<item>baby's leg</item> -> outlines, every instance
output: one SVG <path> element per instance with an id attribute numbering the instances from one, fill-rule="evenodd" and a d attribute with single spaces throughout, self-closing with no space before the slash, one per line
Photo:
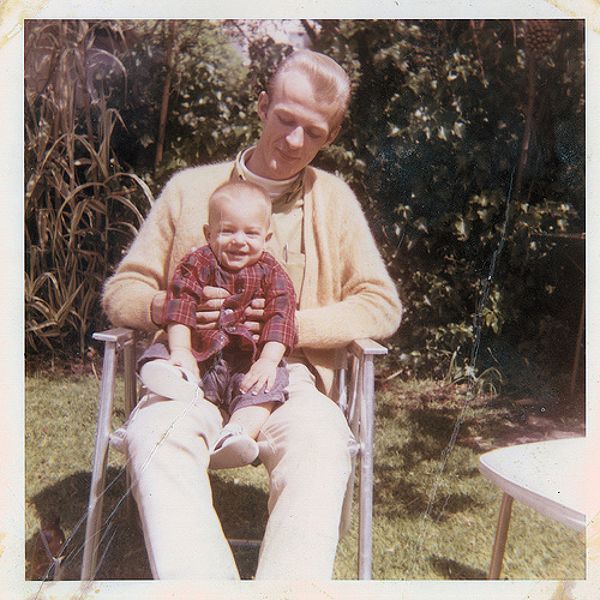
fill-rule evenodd
<path id="1" fill-rule="evenodd" d="M 258 456 L 259 449 L 255 440 L 261 428 L 277 405 L 281 404 L 285 399 L 284 390 L 288 382 L 286 367 L 279 367 L 274 387 L 269 393 L 261 392 L 254 394 L 250 392 L 242 393 L 239 388 L 245 373 L 232 368 L 224 359 L 218 364 L 227 382 L 226 389 L 221 397 L 224 406 L 231 416 L 212 449 L 210 463 L 211 468 L 228 468 L 240 466 L 254 462 Z M 208 383 L 205 377 L 204 384 Z"/>
<path id="2" fill-rule="evenodd" d="M 233 413 L 230 418 L 229 423 L 239 425 L 243 428 L 247 435 L 255 439 L 274 408 L 279 403 L 275 402 L 267 402 L 257 405 L 247 406 L 240 408 Z"/>
<path id="3" fill-rule="evenodd" d="M 245 406 L 235 411 L 231 416 L 228 422 L 223 428 L 211 450 L 210 467 L 216 469 L 238 467 L 252 463 L 258 458 L 259 448 L 255 440 L 259 432 L 274 408 L 277 402 L 267 402 L 256 405 Z"/>
<path id="4" fill-rule="evenodd" d="M 233 468 L 247 465 L 252 463 L 257 459 L 259 452 L 259 448 L 257 443 L 254 438 L 249 435 L 246 430 L 246 423 L 241 422 L 231 419 L 221 430 L 214 445 L 210 449 L 210 458 L 209 467 L 213 469 Z M 261 415 L 260 422 L 264 423 L 265 417 Z M 258 415 L 256 413 L 252 416 L 255 421 Z"/>
<path id="5" fill-rule="evenodd" d="M 163 359 L 155 359 L 147 362 L 141 366 L 140 373 L 140 378 L 143 384 L 149 391 L 166 398 L 176 399 L 189 402 L 203 398 L 202 390 L 194 374 L 187 370 L 174 365 Z"/>

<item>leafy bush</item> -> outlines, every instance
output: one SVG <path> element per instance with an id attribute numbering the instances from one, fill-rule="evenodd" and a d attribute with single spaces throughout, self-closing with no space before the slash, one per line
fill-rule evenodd
<path id="1" fill-rule="evenodd" d="M 583 295 L 581 275 L 567 263 L 571 252 L 557 235 L 578 233 L 584 228 L 584 170 L 583 47 L 581 23 L 572 20 L 545 25 L 553 28 L 553 44 L 531 49 L 525 24 L 508 21 L 330 21 L 322 23 L 316 46 L 354 70 L 356 85 L 349 122 L 339 142 L 321 161 L 330 168 L 335 166 L 363 198 L 390 268 L 401 286 L 408 312 L 398 338 L 398 355 L 409 371 L 426 369 L 441 374 L 448 368 L 448 357 L 459 348 L 459 363 L 468 362 L 477 326 L 481 323 L 485 335 L 512 337 L 515 349 L 544 336 L 545 321 L 551 314 L 565 319 L 571 348 L 575 340 L 579 307 L 566 316 L 548 291 L 574 283 L 566 294 Z M 479 304 L 485 289 L 487 302 Z M 345 160 L 338 159 L 343 147 Z"/>
<path id="2" fill-rule="evenodd" d="M 451 368 L 462 374 L 475 346 L 492 347 L 501 337 L 515 355 L 564 364 L 564 352 L 557 358 L 552 338 L 571 348 L 575 340 L 583 292 L 582 245 L 578 237 L 584 229 L 584 65 L 582 25 L 577 21 L 322 21 L 303 21 L 314 48 L 336 58 L 352 75 L 354 90 L 349 116 L 338 140 L 319 155 L 317 164 L 344 177 L 360 197 L 393 277 L 398 281 L 408 311 L 395 343 L 396 367 L 410 373 L 444 374 Z M 258 137 L 260 123 L 254 111 L 257 95 L 278 62 L 292 48 L 276 43 L 253 24 L 231 21 L 145 21 L 79 22 L 30 22 L 26 34 L 26 162 L 27 348 L 31 352 L 68 345 L 76 335 L 82 347 L 98 312 L 98 293 L 149 206 L 144 197 L 156 192 L 176 168 L 230 158 Z"/>

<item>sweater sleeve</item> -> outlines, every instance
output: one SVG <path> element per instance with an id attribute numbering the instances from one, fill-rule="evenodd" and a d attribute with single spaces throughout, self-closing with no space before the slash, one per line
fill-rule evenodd
<path id="1" fill-rule="evenodd" d="M 388 337 L 396 331 L 400 324 L 402 313 L 402 307 L 396 287 L 388 273 L 362 210 L 352 191 L 341 181 L 336 187 L 337 198 L 333 200 L 337 210 L 329 211 L 327 227 L 327 242 L 328 254 L 322 254 L 320 260 L 328 259 L 329 264 L 327 268 L 333 270 L 332 278 L 339 279 L 339 299 L 322 306 L 300 310 L 297 314 L 299 333 L 297 346 L 306 347 L 329 348 L 343 346 L 355 339 L 370 337 L 380 339 Z"/>
<path id="2" fill-rule="evenodd" d="M 131 247 L 119 265 L 114 275 L 107 280 L 104 287 L 102 301 L 103 308 L 113 325 L 129 327 L 144 330 L 156 330 L 157 326 L 151 321 L 151 301 L 159 291 L 166 290 L 168 266 L 174 235 L 176 216 L 172 213 L 177 210 L 179 205 L 178 191 L 173 180 L 167 184 L 162 193 L 153 206 Z"/>

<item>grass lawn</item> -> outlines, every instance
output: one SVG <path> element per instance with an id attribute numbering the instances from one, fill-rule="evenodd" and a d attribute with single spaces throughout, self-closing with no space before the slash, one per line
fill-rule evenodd
<path id="1" fill-rule="evenodd" d="M 435 382 L 403 382 L 394 380 L 378 391 L 375 458 L 373 578 L 379 579 L 484 579 L 490 558 L 501 492 L 478 474 L 477 456 L 490 447 L 506 444 L 506 435 L 536 429 L 513 407 L 476 398 L 462 411 L 465 390 Z M 41 519 L 57 513 L 68 539 L 64 573 L 64 579 L 79 579 L 95 427 L 98 382 L 91 376 L 29 375 L 26 380 L 26 539 L 27 579 L 35 578 L 30 567 Z M 580 579 L 585 577 L 585 547 L 583 537 L 515 502 L 502 575 L 509 579 Z M 97 579 L 135 579 L 151 577 L 140 530 L 122 502 L 125 490 L 122 456 L 111 451 L 107 482 L 110 486 L 105 500 L 105 518 L 112 512 L 104 555 Z M 262 535 L 267 516 L 267 479 L 263 466 L 212 473 L 213 495 L 227 536 L 253 539 Z M 334 574 L 337 579 L 356 578 L 357 514 L 354 510 L 352 529 L 339 545 Z M 257 549 L 239 549 L 235 553 L 243 578 L 251 578 L 257 562 Z M 461 426 L 455 446 L 445 452 L 460 414 Z M 115 427 L 123 419 L 122 409 L 117 405 Z"/>

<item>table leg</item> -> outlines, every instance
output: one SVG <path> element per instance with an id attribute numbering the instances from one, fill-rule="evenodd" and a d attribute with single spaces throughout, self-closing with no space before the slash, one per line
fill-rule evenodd
<path id="1" fill-rule="evenodd" d="M 509 495 L 504 493 L 501 504 L 491 560 L 490 566 L 487 579 L 498 579 L 501 571 L 511 513 L 513 498 Z"/>

